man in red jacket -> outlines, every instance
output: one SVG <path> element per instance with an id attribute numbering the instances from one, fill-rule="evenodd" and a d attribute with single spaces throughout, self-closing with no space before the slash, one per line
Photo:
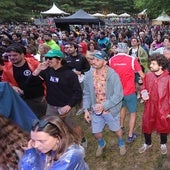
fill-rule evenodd
<path id="1" fill-rule="evenodd" d="M 168 61 L 167 60 L 164 56 L 158 53 L 154 53 L 150 58 L 150 68 L 151 72 L 148 72 L 145 77 L 144 80 L 141 93 L 142 97 L 145 102 L 142 122 L 142 132 L 144 133 L 145 141 L 145 142 L 139 150 L 139 154 L 144 152 L 152 146 L 152 142 L 151 137 L 152 132 L 156 130 L 159 135 L 160 133 L 161 154 L 167 154 L 167 145 L 166 147 L 167 139 L 167 134 L 170 133 L 170 79 L 169 72 L 166 70 Z"/>
<path id="2" fill-rule="evenodd" d="M 39 63 L 38 61 L 33 58 L 26 58 L 25 55 L 24 47 L 18 44 L 14 44 L 10 46 L 9 46 L 6 51 L 8 55 L 10 62 L 6 64 L 5 65 L 3 69 L 2 80 L 8 82 L 13 88 L 25 101 L 32 110 L 39 118 L 43 116 L 45 114 L 46 110 L 46 102 L 44 101 L 45 89 L 43 83 L 43 82 L 40 77 L 36 77 L 32 80 L 32 73 L 37 67 Z"/>

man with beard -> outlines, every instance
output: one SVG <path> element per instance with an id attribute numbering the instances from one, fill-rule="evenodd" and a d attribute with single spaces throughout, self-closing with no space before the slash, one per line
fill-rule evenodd
<path id="1" fill-rule="evenodd" d="M 86 58 L 81 55 L 78 51 L 78 45 L 74 43 L 70 43 L 69 45 L 70 45 L 69 51 L 69 55 L 65 58 L 67 63 L 68 67 L 76 73 L 80 79 L 78 80 L 80 80 L 82 75 L 90 69 L 90 66 Z"/>
<path id="2" fill-rule="evenodd" d="M 8 55 L 10 62 L 6 63 L 3 69 L 2 80 L 8 82 L 13 88 L 24 100 L 32 110 L 39 118 L 43 116 L 45 114 L 46 108 L 46 103 L 44 99 L 45 92 L 45 88 L 44 87 L 43 82 L 40 77 L 35 77 L 34 79 L 30 79 L 30 77 L 32 73 L 36 68 L 38 66 L 39 62 L 33 58 L 29 58 L 25 57 L 24 47 L 18 44 L 14 44 L 10 46 L 9 46 L 6 51 Z"/>
<path id="3" fill-rule="evenodd" d="M 169 72 L 166 70 L 168 61 L 167 60 L 163 55 L 156 53 L 154 55 L 150 57 L 150 68 L 151 72 L 148 72 L 145 76 L 143 83 L 141 94 L 142 97 L 145 102 L 144 103 L 144 109 L 142 123 L 142 131 L 144 135 L 145 139 L 145 142 L 139 150 L 139 154 L 144 152 L 152 146 L 152 142 L 151 135 L 153 131 L 156 131 L 159 135 L 160 133 L 160 144 L 161 154 L 167 154 L 167 145 L 166 147 L 167 139 L 167 134 L 170 133 L 170 92 L 170 79 Z"/>
<path id="4" fill-rule="evenodd" d="M 122 104 L 123 92 L 120 80 L 118 74 L 112 69 L 107 65 L 107 56 L 105 52 L 103 51 L 98 51 L 94 53 L 94 58 L 92 61 L 92 67 L 85 75 L 83 94 L 83 107 L 85 110 L 85 118 L 87 122 L 91 121 L 92 127 L 92 133 L 93 133 L 98 145 L 96 152 L 96 157 L 97 157 L 101 156 L 106 145 L 106 142 L 103 137 L 102 132 L 106 124 L 107 124 L 110 130 L 111 131 L 116 133 L 118 139 L 118 143 L 120 150 L 120 155 L 124 155 L 126 152 L 124 141 L 122 138 L 122 132 L 120 124 L 120 111 Z"/>
<path id="5" fill-rule="evenodd" d="M 88 71 L 90 68 L 90 66 L 86 58 L 79 53 L 78 50 L 78 45 L 74 43 L 70 43 L 69 46 L 70 44 L 69 52 L 68 50 L 69 55 L 65 58 L 68 66 L 71 70 L 75 72 L 78 77 L 80 84 L 81 82 L 81 88 L 83 85 L 82 83 L 84 79 L 84 73 Z M 81 100 L 78 106 L 79 107 L 81 108 L 77 111 L 76 115 L 77 114 L 78 115 L 83 113 L 84 111 L 81 107 Z"/>

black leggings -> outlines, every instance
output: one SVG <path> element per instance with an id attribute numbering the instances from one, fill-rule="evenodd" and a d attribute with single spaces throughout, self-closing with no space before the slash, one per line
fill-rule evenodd
<path id="1" fill-rule="evenodd" d="M 167 142 L 167 134 L 165 133 L 161 133 L 160 136 L 160 144 L 166 144 Z M 151 136 L 151 134 L 148 134 L 144 133 L 145 141 L 145 142 L 147 145 L 151 145 L 152 141 Z"/>

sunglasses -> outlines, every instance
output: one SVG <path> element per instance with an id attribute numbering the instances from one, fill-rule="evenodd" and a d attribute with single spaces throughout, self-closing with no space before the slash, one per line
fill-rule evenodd
<path id="1" fill-rule="evenodd" d="M 56 57 L 45 57 L 45 60 L 51 60 Z"/>
<path id="2" fill-rule="evenodd" d="M 38 126 L 39 128 L 43 128 L 50 124 L 51 125 L 55 126 L 58 132 L 59 132 L 59 129 L 56 124 L 55 124 L 51 122 L 46 120 L 42 120 L 34 119 L 32 122 L 32 127 L 33 129 Z"/>

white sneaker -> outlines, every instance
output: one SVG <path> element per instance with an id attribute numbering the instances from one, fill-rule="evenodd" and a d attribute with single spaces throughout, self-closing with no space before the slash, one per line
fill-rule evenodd
<path id="1" fill-rule="evenodd" d="M 166 144 L 161 144 L 161 154 L 165 155 L 166 153 L 167 155 L 167 148 Z"/>
<path id="2" fill-rule="evenodd" d="M 120 155 L 122 155 L 122 156 L 126 154 L 126 149 L 125 145 L 118 148 L 120 148 Z"/>
<path id="3" fill-rule="evenodd" d="M 151 147 L 152 147 L 152 145 L 148 145 L 144 143 L 140 149 L 139 147 L 139 153 L 143 153 L 148 149 Z"/>

